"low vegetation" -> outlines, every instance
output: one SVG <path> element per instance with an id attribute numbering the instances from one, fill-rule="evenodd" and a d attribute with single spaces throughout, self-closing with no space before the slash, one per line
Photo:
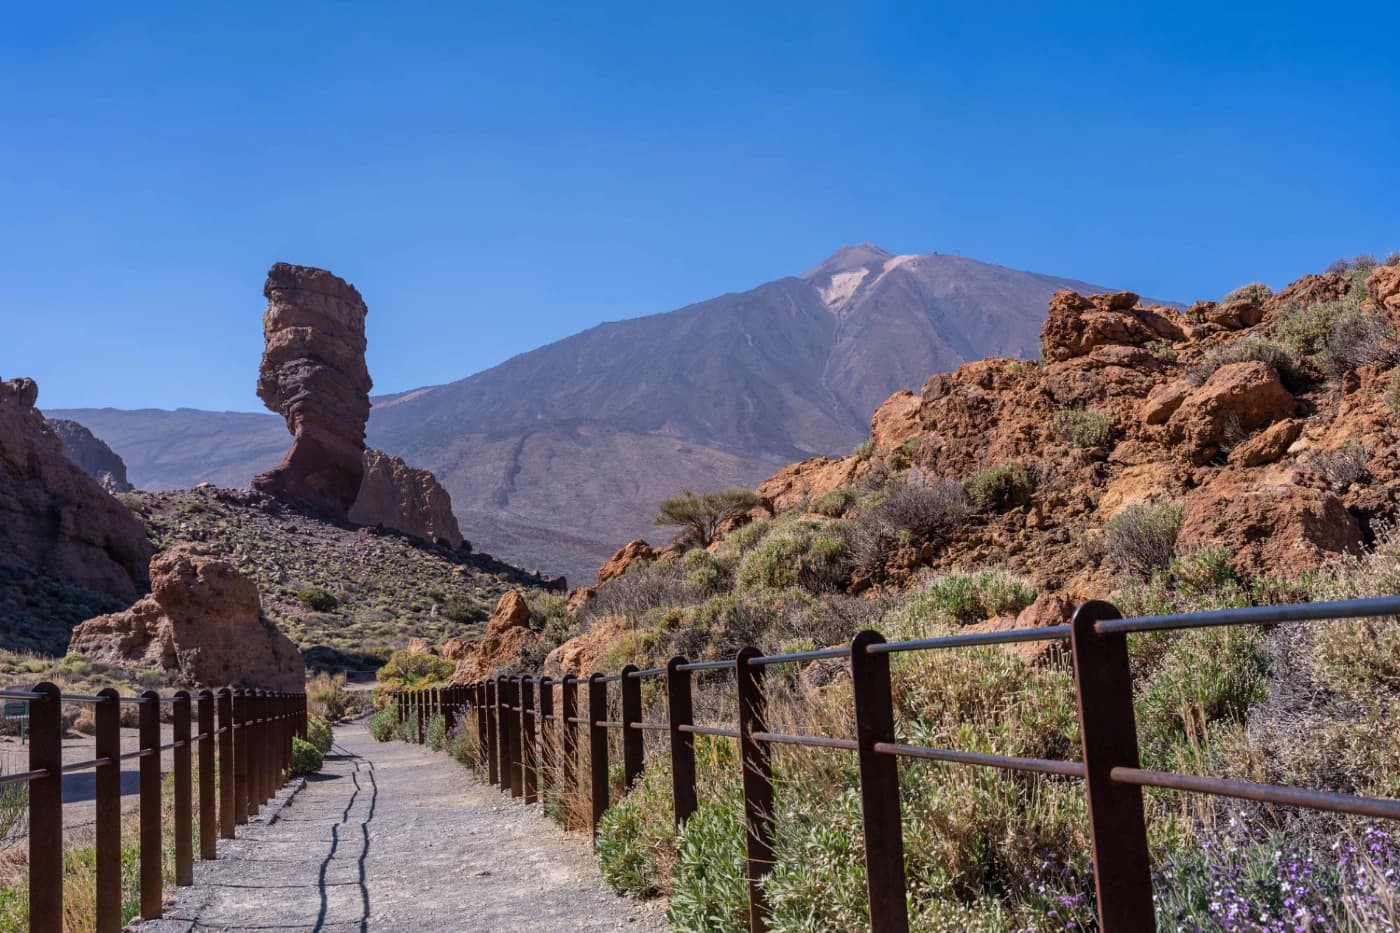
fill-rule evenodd
<path id="1" fill-rule="evenodd" d="M 680 527 L 683 533 L 697 546 L 706 547 L 713 541 L 720 526 L 745 514 L 758 504 L 757 496 L 749 489 L 732 489 L 700 495 L 688 490 L 679 496 L 663 501 L 654 520 L 655 524 L 662 527 Z"/>
<path id="2" fill-rule="evenodd" d="M 1105 413 L 1091 410 L 1065 409 L 1055 413 L 1052 419 L 1052 429 L 1065 442 L 1076 448 L 1095 448 L 1108 446 L 1113 437 L 1113 423 L 1111 417 Z"/>

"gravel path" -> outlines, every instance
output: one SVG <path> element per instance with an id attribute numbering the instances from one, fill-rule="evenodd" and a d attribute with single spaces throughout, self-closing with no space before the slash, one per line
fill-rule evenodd
<path id="1" fill-rule="evenodd" d="M 181 891 L 163 920 L 134 927 L 144 933 L 197 930 L 364 931 L 665 930 L 664 911 L 659 902 L 641 903 L 613 895 L 600 879 L 586 838 L 565 833 L 542 816 L 537 806 L 526 808 L 480 782 L 449 757 L 401 742 L 374 743 L 361 723 L 337 729 L 337 744 L 323 771 L 287 802 L 270 824 L 253 824 L 240 830 L 240 839 L 220 845 L 220 859 L 196 865 L 196 886 Z"/>

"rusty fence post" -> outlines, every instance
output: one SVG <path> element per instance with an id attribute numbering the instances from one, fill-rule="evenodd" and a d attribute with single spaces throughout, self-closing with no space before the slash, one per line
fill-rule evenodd
<path id="1" fill-rule="evenodd" d="M 623 667 L 619 684 L 621 697 L 622 746 L 624 773 L 624 792 L 630 791 L 640 777 L 644 766 L 643 732 L 634 724 L 642 722 L 641 695 L 641 680 L 631 675 L 639 669 L 636 665 L 629 664 Z"/>
<path id="2" fill-rule="evenodd" d="M 905 933 L 909 928 L 904 871 L 899 766 L 897 757 L 875 751 L 874 744 L 895 742 L 889 654 L 868 654 L 868 646 L 886 641 L 877 631 L 863 631 L 852 638 L 850 660 L 853 692 L 870 927 L 875 930 Z"/>
<path id="3" fill-rule="evenodd" d="M 252 691 L 251 704 L 254 724 L 250 736 L 250 815 L 256 815 L 261 809 L 266 800 L 265 780 L 266 776 L 266 762 L 268 755 L 268 745 L 266 724 L 267 708 L 265 692 L 259 688 Z"/>
<path id="4" fill-rule="evenodd" d="M 193 861 L 192 840 L 193 832 L 191 699 L 188 691 L 180 690 L 175 693 L 172 704 L 173 734 L 173 750 L 174 846 L 176 886 L 193 885 Z"/>
<path id="5" fill-rule="evenodd" d="M 226 687 L 219 690 L 216 696 L 216 711 L 220 731 L 218 737 L 219 777 L 219 833 L 222 838 L 231 839 L 235 837 L 236 788 L 234 762 L 234 744 L 235 738 L 232 690 Z"/>
<path id="6" fill-rule="evenodd" d="M 1099 634 L 1094 627 L 1100 621 L 1122 618 L 1114 606 L 1104 601 L 1089 601 L 1078 608 L 1072 621 L 1071 636 L 1091 836 L 1091 844 L 1100 929 L 1106 933 L 1155 929 L 1150 860 L 1141 787 L 1115 783 L 1110 776 L 1114 767 L 1140 768 L 1126 633 Z"/>
<path id="7" fill-rule="evenodd" d="M 61 690 L 50 682 L 41 682 L 30 689 L 41 698 L 28 700 L 29 730 L 28 770 L 47 772 L 28 783 L 29 829 L 29 899 L 31 932 L 58 933 L 63 929 L 63 867 Z"/>
<path id="8" fill-rule="evenodd" d="M 509 735 L 508 754 L 508 771 L 511 796 L 515 798 L 523 797 L 523 773 L 520 724 L 519 714 L 521 691 L 518 677 L 510 677 L 506 681 L 507 697 L 507 714 L 504 726 Z"/>
<path id="9" fill-rule="evenodd" d="M 498 750 L 497 725 L 494 710 L 496 699 L 496 691 L 495 684 L 488 681 L 479 685 L 482 704 L 478 712 L 478 728 L 481 738 L 484 762 L 489 784 L 499 785 L 498 768 L 499 754 Z"/>
<path id="10" fill-rule="evenodd" d="M 95 733 L 95 757 L 109 760 L 110 764 L 98 767 L 94 775 L 95 791 L 95 908 L 97 933 L 119 933 L 122 927 L 121 852 L 121 771 L 120 704 L 118 692 L 112 688 L 105 688 L 97 694 L 104 699 L 94 705 Z"/>
<path id="11" fill-rule="evenodd" d="M 588 678 L 588 727 L 590 758 L 591 802 L 591 831 L 596 842 L 599 824 L 609 805 L 609 755 L 607 729 L 599 724 L 607 719 L 607 686 L 603 674 L 595 673 Z"/>
<path id="12" fill-rule="evenodd" d="M 555 682 L 549 677 L 540 677 L 539 686 L 540 731 L 538 760 L 539 772 L 539 786 L 542 797 L 547 794 L 552 783 L 556 781 L 556 750 L 557 722 L 554 718 L 554 690 Z"/>
<path id="13" fill-rule="evenodd" d="M 560 779 L 561 792 L 566 794 L 575 792 L 579 789 L 576 778 L 577 766 L 577 723 L 573 721 L 578 717 L 577 691 L 579 678 L 567 674 L 562 681 L 560 720 Z"/>
<path id="14" fill-rule="evenodd" d="M 234 824 L 245 825 L 248 820 L 248 724 L 247 693 L 241 689 L 231 690 L 230 702 L 231 708 L 231 723 L 233 742 L 233 780 L 232 785 Z M 231 833 L 227 838 L 233 838 Z"/>
<path id="15" fill-rule="evenodd" d="M 415 740 L 419 745 L 426 744 L 426 730 L 428 694 L 426 689 L 415 690 L 416 730 Z"/>
<path id="16" fill-rule="evenodd" d="M 521 737 L 520 748 L 523 799 L 526 804 L 537 802 L 537 751 L 533 677 L 525 676 L 519 679 L 519 725 Z"/>
<path id="17" fill-rule="evenodd" d="M 748 645 L 738 653 L 736 660 L 736 685 L 739 721 L 739 740 L 746 835 L 746 877 L 748 889 L 750 930 L 756 933 L 765 930 L 768 907 L 762 889 L 761 881 L 771 869 L 774 859 L 773 792 L 771 774 L 771 754 L 768 745 L 753 738 L 753 733 L 766 731 L 766 698 L 764 690 L 765 667 L 750 665 L 749 660 L 762 655 L 758 649 Z"/>
<path id="18" fill-rule="evenodd" d="M 693 734 L 682 730 L 681 725 L 693 725 L 692 689 L 690 672 L 678 669 L 688 661 L 683 657 L 673 657 L 668 661 L 666 679 L 669 748 L 672 766 L 672 783 L 674 819 L 677 830 L 698 808 L 696 785 L 696 759 Z"/>
<path id="19" fill-rule="evenodd" d="M 511 746 L 513 738 L 511 726 L 512 717 L 511 704 L 513 693 L 509 680 L 505 677 L 499 677 L 497 684 L 499 759 L 499 773 L 501 789 L 508 794 L 513 791 L 512 770 L 512 763 L 514 756 Z"/>
<path id="20" fill-rule="evenodd" d="M 209 860 L 216 858 L 217 816 L 215 804 L 215 763 L 214 756 L 215 740 L 214 695 L 210 689 L 203 689 L 198 694 L 197 704 L 199 763 L 200 859 Z"/>
<path id="21" fill-rule="evenodd" d="M 445 722 L 445 736 L 450 736 L 457 722 L 460 691 L 460 687 L 448 687 L 443 690 L 445 697 L 442 710 Z M 450 752 L 450 747 L 445 742 L 445 749 Z"/>
<path id="22" fill-rule="evenodd" d="M 140 695 L 139 718 L 139 745 L 143 754 L 139 761 L 139 860 L 140 918 L 145 919 L 159 919 L 162 912 L 162 844 L 161 819 L 160 697 L 155 691 L 147 690 Z"/>

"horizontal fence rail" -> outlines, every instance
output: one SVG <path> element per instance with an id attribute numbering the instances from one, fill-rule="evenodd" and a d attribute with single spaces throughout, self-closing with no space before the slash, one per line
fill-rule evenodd
<path id="1" fill-rule="evenodd" d="M 199 858 L 216 858 L 216 837 L 234 838 L 236 825 L 246 823 L 291 775 L 293 736 L 306 736 L 307 711 L 305 694 L 246 689 L 179 691 L 167 697 L 150 690 L 128 698 L 109 688 L 91 696 L 65 693 L 48 681 L 26 690 L 0 690 L 0 699 L 27 704 L 29 754 L 27 771 L 0 776 L 0 786 L 23 784 L 28 788 L 29 920 L 31 933 L 60 933 L 64 923 L 62 775 L 93 770 L 95 787 L 95 926 L 99 933 L 116 933 L 122 929 L 122 858 L 121 761 L 138 760 L 139 918 L 154 919 L 162 917 L 162 752 L 172 752 L 174 859 L 176 885 L 192 885 L 197 805 Z M 63 705 L 90 705 L 95 728 L 93 758 L 63 763 Z M 137 750 L 121 752 L 120 708 L 124 703 L 137 707 Z M 159 741 L 163 709 L 172 725 L 171 742 Z M 192 792 L 197 772 L 199 793 L 197 803 Z M 192 765 L 198 749 L 198 772 Z"/>
<path id="2" fill-rule="evenodd" d="M 750 929 L 764 931 L 768 912 L 761 881 L 773 865 L 775 840 L 771 747 L 789 745 L 855 752 L 858 766 L 870 927 L 880 933 L 901 933 L 909 928 L 904 863 L 898 758 L 922 759 L 1079 779 L 1085 786 L 1099 928 L 1107 933 L 1131 933 L 1156 929 L 1143 788 L 1152 787 L 1376 818 L 1400 819 L 1400 801 L 1278 785 L 1155 771 L 1140 766 L 1127 635 L 1220 626 L 1271 625 L 1400 616 L 1400 596 L 1248 608 L 1124 619 L 1107 601 L 1081 604 L 1070 623 L 1037 628 L 888 642 L 877 631 L 860 632 L 850 644 L 770 656 L 745 647 L 733 659 L 695 662 L 677 656 L 663 668 L 640 669 L 630 665 L 615 674 L 578 677 L 505 676 L 472 684 L 395 693 L 400 723 L 416 723 L 415 740 L 423 742 L 425 719 L 441 713 L 451 726 L 459 715 L 476 724 L 478 769 L 507 793 L 531 803 L 551 780 L 590 796 L 593 834 L 610 804 L 608 731 L 621 731 L 623 786 L 629 791 L 643 771 L 643 732 L 667 732 L 674 816 L 677 827 L 697 810 L 695 734 L 737 739 L 741 771 Z M 897 653 L 1066 639 L 1070 642 L 1081 739 L 1081 761 L 1061 761 L 936 748 L 897 741 L 889 657 Z M 768 730 L 765 673 L 773 665 L 847 659 L 851 674 L 856 737 L 802 736 Z M 732 671 L 738 715 L 735 727 L 694 722 L 692 673 Z M 642 719 L 641 687 L 651 677 L 664 681 L 667 722 Z M 609 719 L 609 685 L 619 683 L 621 719 Z M 579 774 L 580 741 L 588 743 L 588 775 Z"/>

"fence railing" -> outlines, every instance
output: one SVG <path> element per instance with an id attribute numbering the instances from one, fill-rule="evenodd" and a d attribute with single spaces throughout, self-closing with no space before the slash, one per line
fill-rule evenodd
<path id="1" fill-rule="evenodd" d="M 1400 596 L 1330 602 L 1246 608 L 1126 619 L 1107 601 L 1081 604 L 1070 623 L 1045 627 L 889 642 L 875 631 L 860 632 L 848 645 L 768 656 L 749 646 L 729 660 L 692 662 L 678 656 L 663 667 L 642 670 L 629 665 L 616 674 L 573 677 L 510 676 L 473 684 L 396 693 L 400 722 L 410 722 L 422 742 L 428 717 L 441 712 L 452 726 L 458 715 L 474 716 L 482 768 L 489 781 L 529 803 L 554 779 L 567 790 L 589 792 L 593 833 L 609 805 L 609 730 L 620 730 L 624 786 L 630 789 L 644 768 L 643 732 L 654 730 L 668 735 L 674 819 L 678 826 L 697 810 L 695 735 L 727 737 L 738 741 L 742 784 L 750 929 L 763 931 L 768 911 L 761 882 L 775 861 L 771 747 L 789 745 L 850 751 L 857 755 L 870 926 L 881 933 L 900 933 L 908 929 L 898 758 L 905 757 L 1081 779 L 1085 785 L 1099 928 L 1107 933 L 1131 933 L 1156 929 L 1143 788 L 1152 787 L 1377 818 L 1400 819 L 1400 801 L 1309 789 L 1144 769 L 1139 759 L 1128 634 L 1223 626 L 1270 625 L 1400 615 Z M 895 653 L 1069 639 L 1081 737 L 1081 761 L 1022 758 L 897 742 L 889 660 Z M 774 665 L 847 658 L 852 678 L 855 738 L 782 734 L 768 730 L 765 672 Z M 732 727 L 694 722 L 692 674 L 707 671 L 733 671 L 739 721 Z M 646 678 L 665 678 L 666 722 L 642 719 L 641 683 Z M 608 720 L 609 686 L 618 684 L 621 720 Z M 579 774 L 580 727 L 587 732 L 589 774 Z"/>
<path id="2" fill-rule="evenodd" d="M 116 933 L 122 929 L 122 845 L 121 762 L 139 760 L 138 817 L 140 918 L 153 920 L 162 916 L 162 752 L 172 752 L 175 881 L 180 886 L 193 884 L 194 838 L 194 750 L 198 749 L 198 838 L 200 859 L 216 858 L 216 838 L 233 839 L 237 825 L 245 824 L 291 775 L 293 735 L 306 737 L 305 695 L 248 689 L 179 691 L 167 697 L 150 690 L 129 698 L 108 687 L 93 696 L 66 694 L 46 681 L 26 690 L 0 690 L 0 698 L 28 704 L 28 771 L 0 776 L 0 786 L 28 785 L 28 889 L 31 933 L 60 933 L 63 927 L 63 882 L 64 842 L 62 776 L 93 770 L 95 789 L 95 918 L 97 933 Z M 63 705 L 91 705 L 95 729 L 93 758 L 63 762 Z M 120 706 L 131 703 L 138 708 L 138 748 L 121 751 Z M 161 707 L 168 705 L 173 740 L 161 743 Z"/>

